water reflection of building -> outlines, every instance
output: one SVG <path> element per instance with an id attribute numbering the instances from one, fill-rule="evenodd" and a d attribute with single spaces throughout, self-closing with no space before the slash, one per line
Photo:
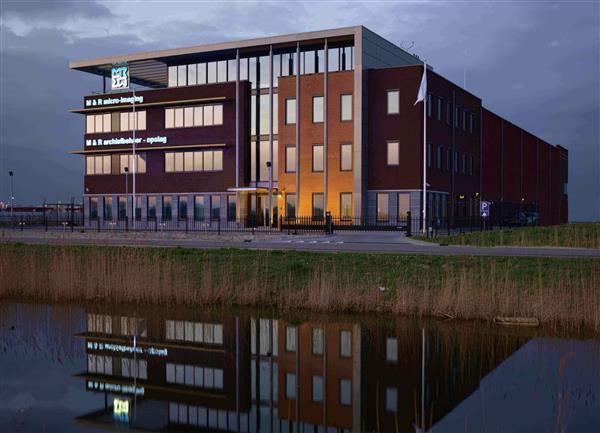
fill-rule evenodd
<path id="1" fill-rule="evenodd" d="M 280 432 L 328 432 L 413 431 L 420 422 L 420 404 L 425 403 L 426 426 L 431 426 L 477 388 L 481 378 L 517 349 L 525 339 L 503 339 L 494 333 L 487 334 L 475 328 L 460 331 L 436 325 L 427 332 L 426 349 L 425 399 L 421 401 L 421 330 L 413 323 L 402 321 L 391 327 L 367 326 L 349 322 L 289 322 L 282 320 L 182 311 L 164 316 L 149 313 L 143 318 L 128 315 L 89 313 L 87 332 L 81 334 L 85 339 L 88 362 L 86 373 L 82 374 L 88 390 L 105 395 L 105 406 L 95 412 L 79 417 L 79 421 L 113 425 L 150 431 L 184 430 L 201 431 Z M 136 335 L 136 350 L 132 347 Z"/>

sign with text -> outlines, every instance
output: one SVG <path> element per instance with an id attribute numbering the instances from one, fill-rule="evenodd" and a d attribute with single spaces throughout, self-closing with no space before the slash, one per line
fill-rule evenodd
<path id="1" fill-rule="evenodd" d="M 85 106 L 87 107 L 108 106 L 120 104 L 129 104 L 138 103 L 140 104 L 144 102 L 144 96 L 140 96 L 136 95 L 134 98 L 133 96 L 114 98 L 94 98 L 85 100 Z"/>
<path id="2" fill-rule="evenodd" d="M 488 218 L 490 213 L 490 202 L 488 201 L 481 201 L 480 204 L 480 214 L 482 218 Z"/>
<path id="3" fill-rule="evenodd" d="M 124 64 L 116 64 L 112 66 L 111 73 L 111 86 L 112 90 L 125 89 L 129 89 L 129 70 L 128 65 Z"/>
<path id="4" fill-rule="evenodd" d="M 130 136 L 126 138 L 97 139 L 85 139 L 85 147 L 96 146 L 124 145 L 131 145 L 135 141 Z M 154 143 L 166 144 L 168 140 L 166 136 L 156 136 L 155 137 L 151 137 L 143 138 L 137 136 L 135 140 L 136 145 L 144 143 L 147 144 L 156 144 Z"/>

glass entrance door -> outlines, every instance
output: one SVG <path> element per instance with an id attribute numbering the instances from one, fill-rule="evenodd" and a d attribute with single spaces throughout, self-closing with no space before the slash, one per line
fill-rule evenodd
<path id="1" fill-rule="evenodd" d="M 273 211 L 275 218 L 271 222 L 269 208 L 269 201 L 268 194 L 254 194 L 250 196 L 250 208 L 249 221 L 252 226 L 268 226 L 270 221 L 272 224 L 276 219 L 277 215 L 276 198 L 275 193 L 272 198 L 273 202 Z"/>

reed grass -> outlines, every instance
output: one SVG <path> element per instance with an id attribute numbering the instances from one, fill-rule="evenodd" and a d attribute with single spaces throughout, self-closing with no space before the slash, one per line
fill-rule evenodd
<path id="1" fill-rule="evenodd" d="M 540 227 L 524 227 L 490 231 L 458 234 L 436 238 L 435 242 L 442 242 L 446 244 L 484 246 L 521 246 L 554 247 L 593 248 L 600 248 L 600 223 L 573 223 L 561 225 Z M 431 241 L 431 238 L 417 236 L 416 239 Z"/>
<path id="2" fill-rule="evenodd" d="M 600 331 L 600 260 L 511 257 L 429 256 L 370 254 L 315 253 L 291 251 L 261 251 L 226 249 L 205 250 L 170 248 L 99 247 L 2 244 L 0 248 L 0 298 L 40 302 L 98 302 L 177 306 L 181 305 L 256 306 L 293 310 L 301 309 L 324 312 L 385 312 L 450 318 L 491 320 L 495 316 L 516 316 L 535 317 L 545 324 Z"/>

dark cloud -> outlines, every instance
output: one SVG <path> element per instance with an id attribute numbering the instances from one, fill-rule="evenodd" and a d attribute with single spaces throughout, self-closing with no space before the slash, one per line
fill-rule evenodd
<path id="1" fill-rule="evenodd" d="M 4 174 L 11 166 L 20 173 L 17 194 L 24 202 L 38 202 L 50 190 L 63 199 L 81 195 L 82 161 L 66 152 L 81 146 L 83 125 L 81 117 L 67 113 L 67 109 L 80 106 L 83 95 L 100 88 L 99 78 L 67 69 L 67 61 L 123 53 L 362 24 L 393 42 L 416 41 L 414 51 L 431 63 L 437 71 L 462 86 L 465 69 L 468 89 L 482 98 L 487 108 L 554 144 L 560 144 L 570 150 L 570 214 L 572 219 L 600 219 L 600 139 L 599 26 L 599 3 L 497 2 L 446 3 L 436 2 L 425 4 L 397 3 L 157 3 L 110 3 L 110 9 L 94 2 L 41 2 L 23 5 L 3 2 L 2 52 L 2 145 L 0 149 L 1 169 Z M 0 179 L 0 198 L 8 197 L 8 186 L 4 175 Z"/>

